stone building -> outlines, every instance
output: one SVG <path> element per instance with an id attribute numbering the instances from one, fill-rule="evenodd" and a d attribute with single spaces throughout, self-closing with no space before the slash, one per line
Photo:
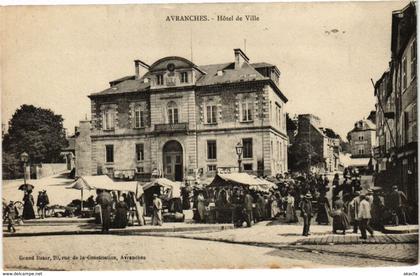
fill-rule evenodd
<path id="1" fill-rule="evenodd" d="M 406 193 L 410 202 L 411 206 L 418 206 L 418 168 L 417 155 L 418 151 L 417 136 L 417 71 L 416 14 L 416 2 L 410 2 L 407 6 L 392 13 L 391 48 L 391 59 L 389 67 L 375 85 L 375 95 L 377 99 L 376 109 L 378 124 L 377 135 L 378 146 L 374 151 L 376 160 L 380 160 L 376 169 L 376 180 L 378 185 L 388 188 L 392 185 L 398 185 L 400 189 Z M 417 218 L 417 208 L 413 207 L 412 218 Z"/>
<path id="2" fill-rule="evenodd" d="M 284 110 L 287 99 L 278 87 L 280 72 L 276 66 L 268 63 L 250 63 L 245 53 L 239 49 L 234 49 L 234 62 L 199 66 L 184 58 L 172 56 L 159 59 L 150 66 L 139 60 L 135 60 L 135 75 L 121 78 L 110 82 L 110 87 L 102 91 L 90 95 L 91 105 L 91 163 L 90 170 L 91 174 L 107 174 L 117 178 L 131 179 L 136 178 L 146 179 L 154 175 L 163 176 L 179 182 L 189 176 L 196 177 L 200 176 L 209 177 L 213 176 L 218 168 L 237 168 L 239 160 L 234 147 L 239 143 L 243 144 L 242 170 L 255 174 L 273 175 L 287 171 L 287 148 L 286 119 Z"/>
<path id="3" fill-rule="evenodd" d="M 372 151 L 376 144 L 376 126 L 369 120 L 362 119 L 358 121 L 354 124 L 354 128 L 348 133 L 348 137 L 350 144 L 351 154 L 352 158 L 368 158 L 372 157 Z"/>
<path id="4" fill-rule="evenodd" d="M 296 136 L 294 138 L 295 144 L 310 144 L 313 150 L 323 161 L 316 164 L 312 164 L 311 170 L 318 172 L 334 172 L 339 170 L 340 164 L 339 156 L 340 146 L 340 137 L 331 129 L 322 127 L 319 117 L 312 114 L 300 114 L 298 117 L 298 128 Z"/>
<path id="5" fill-rule="evenodd" d="M 79 126 L 76 128 L 75 135 L 75 175 L 78 176 L 90 175 L 91 173 L 91 136 L 90 138 L 91 130 L 90 132 L 91 126 L 90 121 L 85 120 L 79 122 Z"/>

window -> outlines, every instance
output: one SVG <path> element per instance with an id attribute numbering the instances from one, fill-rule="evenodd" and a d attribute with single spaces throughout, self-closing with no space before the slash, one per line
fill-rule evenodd
<path id="1" fill-rule="evenodd" d="M 244 122 L 248 122 L 253 120 L 252 113 L 252 105 L 251 101 L 247 100 L 241 103 L 241 121 Z"/>
<path id="2" fill-rule="evenodd" d="M 409 140 L 409 114 L 408 112 L 404 112 L 404 122 L 403 120 L 404 126 L 403 124 L 404 130 L 404 144 L 407 144 Z"/>
<path id="3" fill-rule="evenodd" d="M 137 128 L 141 128 L 145 127 L 144 111 L 141 107 L 137 107 L 134 112 L 134 127 Z"/>
<path id="4" fill-rule="evenodd" d="M 216 165 L 212 164 L 214 165 L 208 165 L 207 168 L 208 172 L 215 172 L 217 170 Z"/>
<path id="5" fill-rule="evenodd" d="M 363 136 L 362 136 L 360 136 L 358 137 L 360 141 L 365 139 L 364 138 Z"/>
<path id="6" fill-rule="evenodd" d="M 251 163 L 247 163 L 243 164 L 243 167 L 244 171 L 252 171 L 253 169 L 253 164 Z"/>
<path id="7" fill-rule="evenodd" d="M 212 160 L 216 160 L 217 158 L 217 152 L 216 141 L 214 140 L 208 140 L 207 143 L 207 159 Z"/>
<path id="8" fill-rule="evenodd" d="M 358 152 L 359 155 L 363 155 L 364 153 L 364 149 L 363 148 L 359 148 L 358 151 Z"/>
<path id="9" fill-rule="evenodd" d="M 103 129 L 105 130 L 109 130 L 114 129 L 114 111 L 112 109 L 108 109 L 104 111 L 103 116 Z"/>
<path id="10" fill-rule="evenodd" d="M 136 168 L 137 172 L 138 173 L 144 173 L 144 168 L 142 167 L 138 167 Z"/>
<path id="11" fill-rule="evenodd" d="M 144 159 L 144 144 L 136 144 L 136 160 L 139 161 L 143 161 Z"/>
<path id="12" fill-rule="evenodd" d="M 246 138 L 242 140 L 243 146 L 243 157 L 246 158 L 251 158 L 253 157 L 252 146 L 252 138 Z"/>
<path id="13" fill-rule="evenodd" d="M 107 145 L 105 146 L 106 148 L 106 163 L 113 163 L 114 161 L 114 149 L 113 145 Z"/>
<path id="14" fill-rule="evenodd" d="M 158 74 L 156 75 L 157 79 L 157 85 L 163 85 L 164 84 L 163 75 L 164 74 Z"/>
<path id="15" fill-rule="evenodd" d="M 410 62 L 411 68 L 411 79 L 413 79 L 416 75 L 416 44 L 416 40 L 414 40 L 411 45 L 411 58 Z"/>
<path id="16" fill-rule="evenodd" d="M 217 122 L 217 106 L 213 105 L 207 105 L 206 108 L 206 123 L 209 124 L 216 124 Z"/>
<path id="17" fill-rule="evenodd" d="M 402 63 L 402 89 L 405 90 L 407 86 L 407 61 L 405 57 L 404 56 Z"/>
<path id="18" fill-rule="evenodd" d="M 167 112 L 168 110 L 168 123 L 171 124 L 177 124 L 179 120 L 178 119 L 178 110 L 177 106 L 175 102 L 172 101 L 168 103 Z"/>
<path id="19" fill-rule="evenodd" d="M 281 117 L 282 117 L 281 107 L 277 106 L 278 114 L 277 124 L 280 128 L 282 125 L 282 121 Z"/>
<path id="20" fill-rule="evenodd" d="M 188 72 L 181 72 L 181 83 L 188 83 Z"/>

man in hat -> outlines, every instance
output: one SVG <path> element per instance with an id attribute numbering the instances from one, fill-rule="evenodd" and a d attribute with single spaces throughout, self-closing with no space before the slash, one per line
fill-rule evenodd
<path id="1" fill-rule="evenodd" d="M 353 233 L 357 233 L 360 222 L 359 221 L 358 214 L 360 203 L 360 193 L 359 191 L 355 191 L 354 193 L 354 197 L 349 204 L 350 214 L 350 220 L 353 224 Z"/>
<path id="2" fill-rule="evenodd" d="M 361 199 L 359 208 L 358 213 L 358 218 L 360 221 L 361 239 L 367 239 L 366 230 L 370 233 L 372 237 L 374 236 L 374 232 L 372 228 L 370 227 L 371 211 L 371 206 L 365 193 L 364 193 L 360 195 L 360 199 Z"/>
<path id="3" fill-rule="evenodd" d="M 244 202 L 244 216 L 247 226 L 247 227 L 251 227 L 251 224 L 253 220 L 253 198 L 251 195 L 249 190 L 247 190 L 245 191 Z"/>
<path id="4" fill-rule="evenodd" d="M 162 202 L 158 196 L 157 194 L 153 194 L 153 208 L 152 221 L 152 225 L 157 225 L 162 226 Z"/>
<path id="5" fill-rule="evenodd" d="M 405 194 L 401 191 L 399 191 L 397 186 L 395 184 L 392 188 L 393 190 L 390 195 L 389 197 L 390 209 L 392 210 L 393 220 L 395 221 L 395 225 L 398 226 L 400 221 L 404 224 L 406 225 L 407 224 L 406 220 L 406 216 L 404 208 L 404 203 L 407 202 L 407 198 Z"/>
<path id="6" fill-rule="evenodd" d="M 309 193 L 307 193 L 300 203 L 301 217 L 302 217 L 304 222 L 303 231 L 303 236 L 308 236 L 310 231 L 310 225 L 312 217 L 312 202 L 311 204 L 312 195 Z"/>
<path id="7" fill-rule="evenodd" d="M 110 193 L 108 191 L 104 190 L 97 189 L 97 195 L 96 202 L 100 205 L 102 226 L 102 233 L 108 233 L 111 225 L 111 213 L 112 197 Z"/>

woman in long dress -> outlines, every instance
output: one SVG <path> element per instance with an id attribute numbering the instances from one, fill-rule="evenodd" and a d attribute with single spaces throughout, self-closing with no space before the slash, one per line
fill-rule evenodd
<path id="1" fill-rule="evenodd" d="M 205 216 L 205 200 L 204 196 L 202 192 L 199 192 L 198 196 L 197 197 L 197 207 L 198 213 L 200 217 L 200 222 L 204 222 Z"/>
<path id="2" fill-rule="evenodd" d="M 128 222 L 127 217 L 128 207 L 123 197 L 120 197 L 119 200 L 116 205 L 116 213 L 114 221 L 114 227 L 117 228 L 126 228 Z"/>
<path id="3" fill-rule="evenodd" d="M 291 222 L 295 222 L 298 220 L 296 220 L 297 218 L 295 210 L 295 200 L 293 196 L 289 192 L 286 198 L 287 205 L 286 208 L 286 222 L 291 223 Z"/>
<path id="4" fill-rule="evenodd" d="M 328 200 L 325 195 L 325 193 L 322 193 L 319 198 L 318 200 L 317 209 L 317 216 L 316 220 L 318 224 L 329 224 L 329 219 L 328 215 L 330 211 L 330 205 Z"/>
<path id="5" fill-rule="evenodd" d="M 35 214 L 33 206 L 34 206 L 34 199 L 32 195 L 32 190 L 26 191 L 23 199 L 24 203 L 23 214 L 23 219 L 27 220 L 31 219 L 35 219 Z"/>
<path id="6" fill-rule="evenodd" d="M 344 236 L 349 224 L 349 220 L 344 210 L 344 203 L 339 197 L 334 203 L 335 208 L 334 209 L 332 213 L 333 213 L 333 231 L 334 235 L 338 230 L 344 231 L 342 233 Z"/>
<path id="7" fill-rule="evenodd" d="M 278 200 L 275 195 L 272 195 L 271 198 L 271 217 L 272 219 L 277 218 L 275 217 L 279 214 L 280 210 L 278 206 Z"/>

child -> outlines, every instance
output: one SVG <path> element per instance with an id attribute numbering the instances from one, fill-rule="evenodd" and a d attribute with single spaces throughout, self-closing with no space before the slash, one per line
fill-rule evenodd
<path id="1" fill-rule="evenodd" d="M 8 231 L 14 233 L 12 232 L 16 232 L 16 230 L 14 226 L 14 220 L 16 216 L 17 212 L 17 210 L 15 206 L 14 205 L 13 201 L 10 201 L 10 202 L 6 209 L 6 216 L 8 220 Z"/>

